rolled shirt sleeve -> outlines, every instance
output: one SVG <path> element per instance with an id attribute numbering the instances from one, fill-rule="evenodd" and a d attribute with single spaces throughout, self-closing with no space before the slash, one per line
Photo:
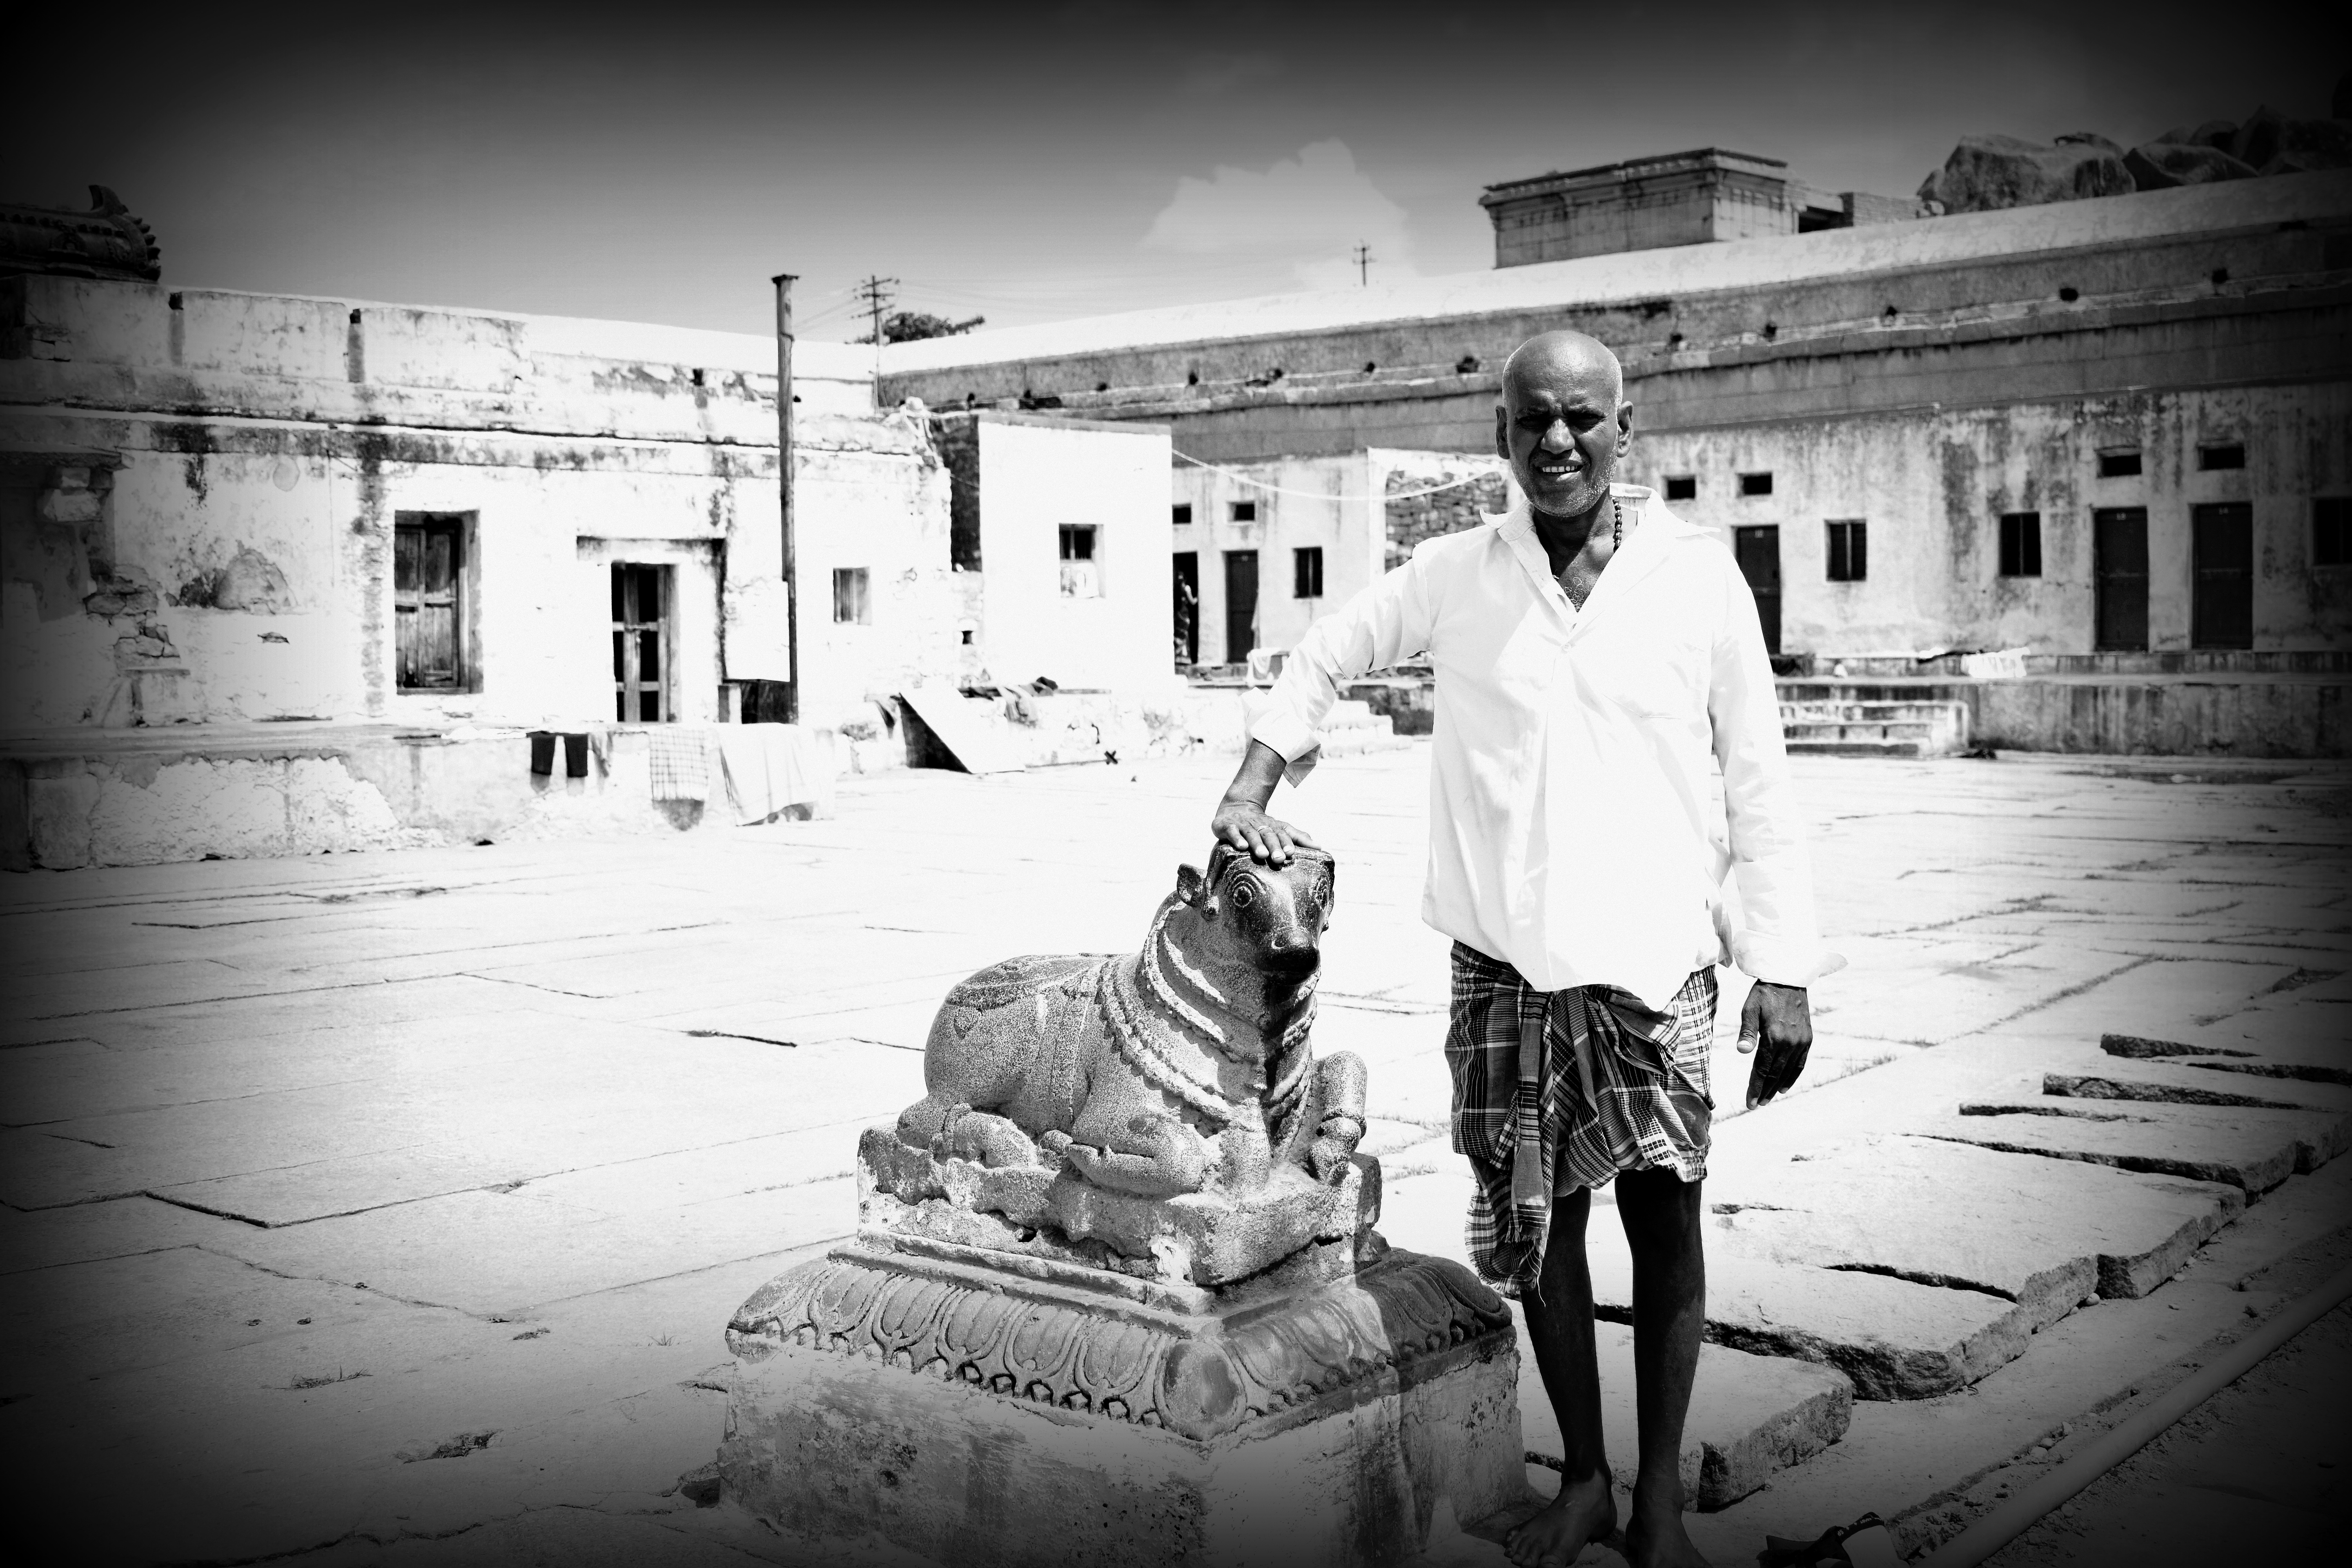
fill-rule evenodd
<path id="1" fill-rule="evenodd" d="M 1724 613 L 1715 647 L 1709 703 L 1715 752 L 1722 770 L 1731 858 L 1743 918 L 1730 933 L 1732 963 L 1756 980 L 1793 986 L 1807 985 L 1838 965 L 1822 949 L 1813 884 L 1801 814 L 1783 744 L 1778 694 L 1752 595 L 1735 570 L 1726 574 Z"/>
<path id="2" fill-rule="evenodd" d="M 1283 671 L 1271 690 L 1269 705 L 1251 728 L 1250 736 L 1279 753 L 1286 764 L 1294 764 L 1320 747 L 1319 726 L 1339 697 L 1339 683 L 1426 649 L 1432 623 L 1427 582 L 1416 554 L 1311 626 L 1286 657 Z"/>

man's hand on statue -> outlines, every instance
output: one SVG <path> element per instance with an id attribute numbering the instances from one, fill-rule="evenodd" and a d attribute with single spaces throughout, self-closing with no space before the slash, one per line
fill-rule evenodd
<path id="1" fill-rule="evenodd" d="M 1804 1068 L 1813 1038 L 1806 988 L 1758 982 L 1753 984 L 1743 1006 L 1738 1048 L 1742 1053 L 1755 1053 L 1744 1103 L 1750 1110 L 1794 1087 Z"/>
<path id="2" fill-rule="evenodd" d="M 1245 802 L 1222 803 L 1212 821 L 1213 837 L 1220 843 L 1249 854 L 1255 861 L 1279 867 L 1287 863 L 1294 847 L 1320 847 L 1306 831 L 1268 816 L 1262 808 Z"/>

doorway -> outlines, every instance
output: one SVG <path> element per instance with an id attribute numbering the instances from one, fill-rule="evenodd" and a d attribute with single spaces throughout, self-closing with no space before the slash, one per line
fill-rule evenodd
<path id="1" fill-rule="evenodd" d="M 616 720 L 623 722 L 659 723 L 673 718 L 666 695 L 667 567 L 618 563 L 611 567 L 612 636 Z"/>
<path id="2" fill-rule="evenodd" d="M 2098 509 L 2094 511 L 2095 648 L 2100 651 L 2145 651 L 2148 644 L 2148 560 L 2146 509 L 2141 507 Z"/>
<path id="3" fill-rule="evenodd" d="M 1223 552 L 1225 636 L 1225 663 L 1244 665 L 1256 643 L 1255 634 L 1258 588 L 1258 552 L 1253 549 Z"/>
<path id="4" fill-rule="evenodd" d="M 1173 552 L 1173 602 L 1172 605 L 1174 658 L 1179 667 L 1189 667 L 1199 662 L 1199 563 L 1197 551 Z"/>
<path id="5" fill-rule="evenodd" d="M 2252 521 L 2250 502 L 2201 504 L 2192 508 L 2192 647 L 2203 649 L 2250 649 L 2253 646 Z"/>
<path id="6" fill-rule="evenodd" d="M 1781 652 L 1781 583 L 1779 528 L 1776 524 L 1738 527 L 1734 531 L 1735 559 L 1754 596 L 1767 651 L 1776 656 Z"/>

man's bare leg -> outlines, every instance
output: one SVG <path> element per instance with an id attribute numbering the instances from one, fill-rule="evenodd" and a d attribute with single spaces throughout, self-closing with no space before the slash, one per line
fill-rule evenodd
<path id="1" fill-rule="evenodd" d="M 1554 1409 L 1566 1450 L 1560 1491 L 1547 1508 L 1513 1531 L 1506 1545 L 1511 1562 L 1528 1566 L 1572 1563 L 1587 1542 L 1606 1538 L 1616 1527 L 1616 1511 L 1603 1445 L 1591 1282 L 1584 1244 L 1591 1194 L 1580 1190 L 1557 1198 L 1539 1282 L 1540 1300 L 1529 1296 L 1521 1302 L 1544 1387 Z"/>
<path id="2" fill-rule="evenodd" d="M 1705 1323 L 1704 1214 L 1699 1183 L 1683 1183 L 1669 1170 L 1623 1172 L 1616 1181 L 1617 1204 L 1632 1253 L 1639 1465 L 1627 1534 L 1628 1559 L 1633 1568 L 1706 1568 L 1706 1561 L 1690 1541 L 1683 1521 L 1685 1496 L 1679 1471 L 1684 1430 Z"/>

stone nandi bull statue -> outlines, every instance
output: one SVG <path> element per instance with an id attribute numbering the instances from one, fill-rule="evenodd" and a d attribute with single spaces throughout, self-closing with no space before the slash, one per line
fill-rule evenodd
<path id="1" fill-rule="evenodd" d="M 1328 855 L 1307 849 L 1276 868 L 1220 846 L 1203 872 L 1183 866 L 1139 952 L 1126 956 L 1019 957 L 979 972 L 950 992 L 929 1033 L 925 1062 L 926 1096 L 899 1116 L 892 1139 L 869 1134 L 864 1152 L 871 1187 L 911 1206 L 939 1198 L 946 1208 L 995 1215 L 1017 1233 L 1047 1229 L 1053 1245 L 1093 1240 L 1121 1260 L 1153 1259 L 1151 1271 L 1209 1284 L 1264 1267 L 1312 1242 L 1355 1235 L 1377 1206 L 1377 1170 L 1351 1158 L 1364 1130 L 1365 1069 L 1352 1054 L 1313 1057 L 1308 1045 L 1322 934 L 1333 902 L 1334 866 Z M 940 1240 L 974 1237 L 932 1227 Z"/>

